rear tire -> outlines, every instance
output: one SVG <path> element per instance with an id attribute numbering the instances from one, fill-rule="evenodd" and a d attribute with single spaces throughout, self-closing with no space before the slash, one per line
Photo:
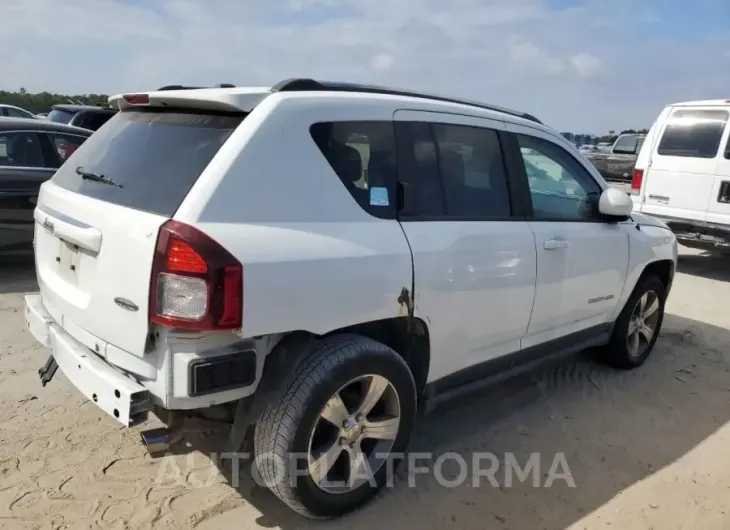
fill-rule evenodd
<path id="1" fill-rule="evenodd" d="M 327 518 L 342 515 L 364 505 L 384 486 L 408 445 L 416 414 L 416 389 L 412 373 L 403 359 L 392 349 L 374 340 L 356 335 L 343 335 L 324 338 L 298 367 L 293 378 L 279 401 L 268 405 L 255 427 L 254 448 L 256 467 L 263 482 L 280 500 L 302 515 L 313 518 Z M 363 482 L 357 480 L 358 476 L 368 478 Z"/>
<path id="2" fill-rule="evenodd" d="M 609 343 L 604 349 L 604 358 L 607 363 L 619 369 L 633 369 L 644 363 L 651 353 L 658 337 L 663 320 L 666 295 L 666 287 L 656 275 L 648 275 L 640 280 L 625 305 L 617 320 Z"/>

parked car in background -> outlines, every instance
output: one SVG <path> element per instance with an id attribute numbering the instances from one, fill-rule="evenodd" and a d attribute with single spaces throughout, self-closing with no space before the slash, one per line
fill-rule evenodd
<path id="1" fill-rule="evenodd" d="M 6 104 L 0 104 L 0 117 L 22 118 L 35 119 L 36 115 L 29 111 L 20 107 L 15 106 Z"/>
<path id="2" fill-rule="evenodd" d="M 597 144 L 598 150 L 602 152 L 606 152 L 610 150 L 612 144 L 607 142 L 601 142 Z"/>
<path id="3" fill-rule="evenodd" d="M 546 360 L 598 346 L 607 362 L 625 370 L 638 367 L 649 357 L 659 333 L 676 263 L 677 241 L 663 222 L 633 212 L 629 195 L 607 185 L 592 165 L 561 136 L 531 115 L 483 104 L 381 87 L 290 78 L 273 86 L 160 91 L 112 96 L 121 112 L 92 136 L 41 190 L 36 211 L 35 254 L 40 292 L 24 297 L 27 329 L 51 354 L 39 374 L 45 385 L 60 366 L 69 381 L 101 410 L 126 427 L 145 421 L 152 407 L 169 421 L 167 429 L 141 432 L 149 451 L 163 454 L 180 435 L 185 414 L 216 414 L 231 420 L 230 447 L 234 452 L 250 441 L 261 478 L 284 503 L 305 516 L 337 517 L 363 504 L 387 483 L 389 460 L 406 451 L 419 406 L 427 409 Z"/>
<path id="4" fill-rule="evenodd" d="M 41 184 L 50 178 L 63 163 L 92 133 L 88 130 L 42 120 L 30 119 L 0 118 L 0 264 L 4 257 L 32 254 L 33 228 L 34 224 L 33 213 Z"/>
<path id="5" fill-rule="evenodd" d="M 645 140 L 645 135 L 633 134 L 624 134 L 619 136 L 607 152 L 603 152 L 597 150 L 586 154 L 587 158 L 598 170 L 606 181 L 623 182 L 630 182 L 633 169 L 635 165 L 638 154 Z"/>
<path id="6" fill-rule="evenodd" d="M 588 144 L 584 144 L 579 147 L 579 151 L 584 154 L 588 153 L 595 152 L 598 150 L 597 146 Z"/>
<path id="7" fill-rule="evenodd" d="M 42 112 L 44 113 L 39 113 L 35 114 L 35 117 L 39 119 L 46 119 L 49 113 L 48 113 Z"/>
<path id="8" fill-rule="evenodd" d="M 634 168 L 631 188 L 638 210 L 665 221 L 675 233 L 680 243 L 688 247 L 701 249 L 730 251 L 730 125 L 730 100 L 707 100 L 671 104 L 664 108 L 649 131 Z"/>
<path id="9" fill-rule="evenodd" d="M 116 108 L 73 104 L 58 104 L 53 106 L 52 110 L 49 114 L 46 119 L 56 123 L 61 123 L 96 131 L 118 112 Z"/>

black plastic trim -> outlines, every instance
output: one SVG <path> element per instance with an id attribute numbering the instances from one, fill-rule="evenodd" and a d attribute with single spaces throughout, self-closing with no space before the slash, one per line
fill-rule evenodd
<path id="1" fill-rule="evenodd" d="M 197 359 L 190 362 L 188 366 L 188 395 L 191 397 L 196 397 L 248 386 L 254 383 L 256 379 L 256 351 L 251 349 L 228 354 Z M 197 389 L 198 372 L 200 368 L 234 362 L 243 364 L 243 372 L 238 380 L 232 383 L 226 385 L 214 386 L 209 389 L 201 390 Z"/>
<path id="2" fill-rule="evenodd" d="M 448 375 L 428 384 L 426 394 L 428 398 L 427 411 L 441 403 L 482 389 L 497 382 L 531 370 L 543 363 L 562 357 L 576 354 L 586 349 L 608 343 L 613 327 L 613 323 L 598 325 L 490 360 Z"/>

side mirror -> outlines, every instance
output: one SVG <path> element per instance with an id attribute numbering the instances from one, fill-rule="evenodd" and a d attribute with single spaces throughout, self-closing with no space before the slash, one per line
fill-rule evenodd
<path id="1" fill-rule="evenodd" d="M 626 218 L 631 214 L 633 207 L 633 202 L 627 193 L 615 188 L 610 188 L 603 191 L 599 198 L 598 207 L 599 213 L 609 217 L 622 218 Z"/>

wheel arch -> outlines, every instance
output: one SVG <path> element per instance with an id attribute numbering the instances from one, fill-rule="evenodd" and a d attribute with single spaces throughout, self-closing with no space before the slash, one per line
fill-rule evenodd
<path id="1" fill-rule="evenodd" d="M 229 442 L 233 450 L 240 450 L 248 433 L 270 401 L 277 398 L 277 392 L 281 390 L 283 381 L 288 381 L 299 363 L 313 351 L 318 341 L 325 337 L 343 334 L 354 334 L 370 338 L 388 346 L 404 359 L 413 376 L 419 401 L 424 397 L 430 364 L 430 339 L 428 327 L 421 318 L 410 316 L 401 316 L 391 318 L 360 323 L 342 328 L 334 329 L 322 335 L 317 335 L 308 331 L 300 330 L 282 334 L 276 339 L 275 344 L 265 359 L 263 371 L 256 390 L 251 396 L 241 399 L 237 404 Z"/>
<path id="2" fill-rule="evenodd" d="M 669 259 L 661 259 L 647 264 L 644 268 L 636 283 L 637 286 L 644 278 L 653 275 L 657 276 L 664 285 L 667 293 L 669 292 L 673 282 L 675 271 L 675 265 L 673 261 Z"/>

